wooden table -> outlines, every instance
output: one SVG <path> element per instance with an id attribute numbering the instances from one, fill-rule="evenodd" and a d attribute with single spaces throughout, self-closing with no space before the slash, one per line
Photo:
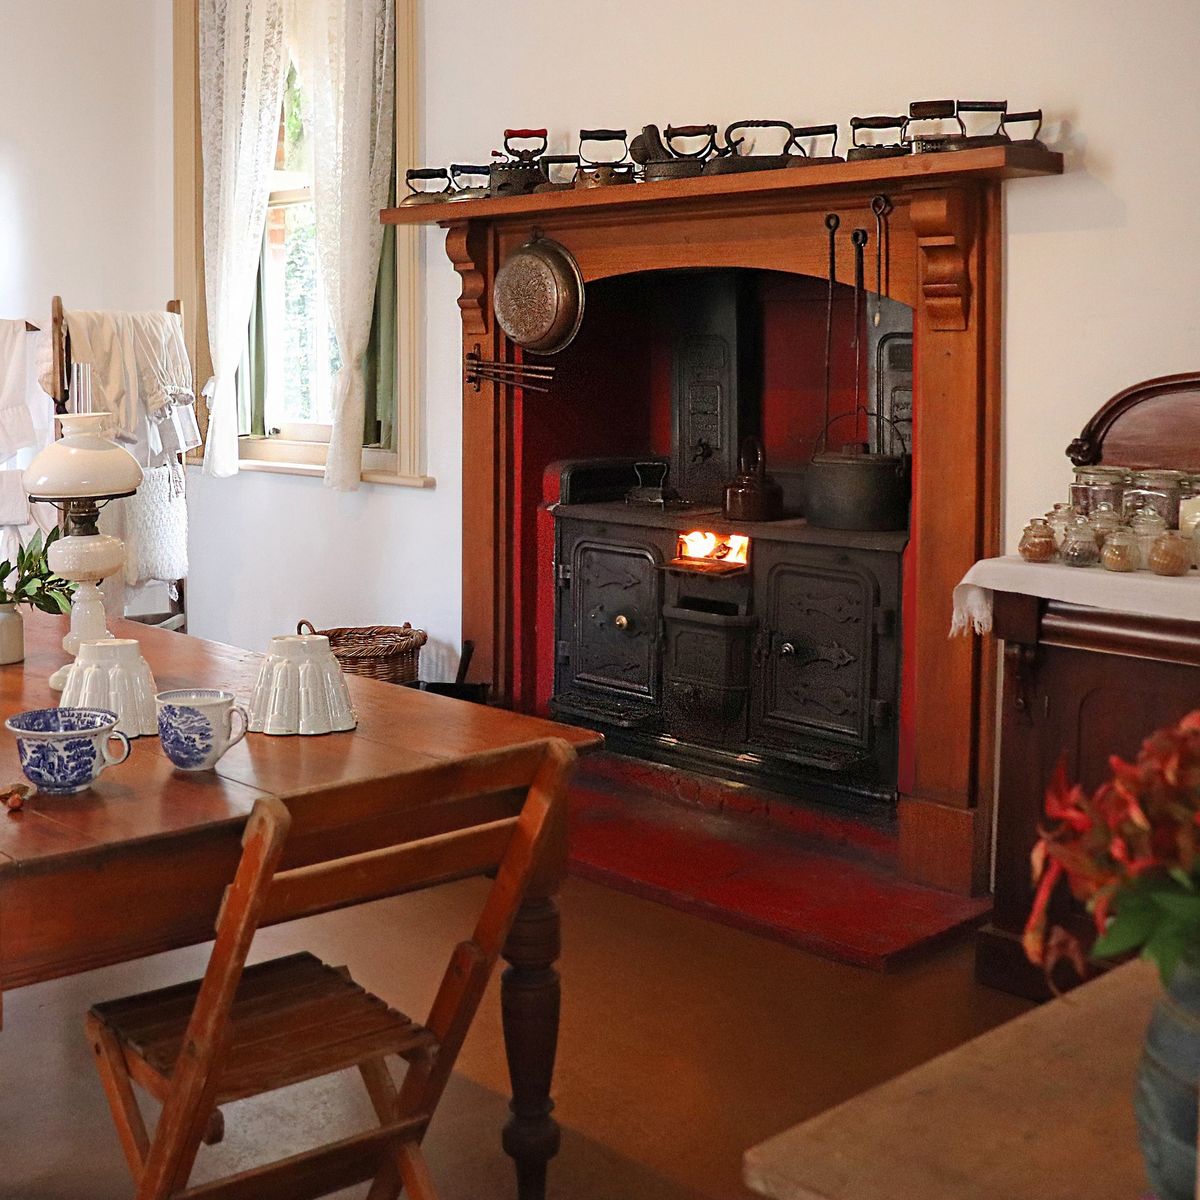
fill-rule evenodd
<path id="1" fill-rule="evenodd" d="M 177 773 L 154 739 L 137 739 L 127 763 L 106 770 L 92 789 L 69 797 L 36 796 L 17 814 L 0 815 L 0 989 L 10 989 L 209 940 L 222 893 L 238 859 L 243 824 L 257 797 L 396 774 L 476 752 L 558 735 L 582 750 L 600 744 L 600 735 L 563 725 L 355 677 L 347 678 L 360 723 L 356 732 L 311 738 L 250 735 L 225 755 L 214 772 Z M 559 1134 L 549 1095 L 557 1042 L 559 921 L 556 894 L 566 866 L 565 829 L 556 858 L 528 895 L 504 950 L 502 1012 L 513 1095 L 502 1145 L 515 1160 L 521 1200 L 542 1200 L 548 1161 L 558 1150 Z M 225 687 L 248 699 L 262 656 L 191 637 L 119 621 L 110 626 L 116 636 L 138 637 L 160 689 L 194 686 Z M 66 620 L 27 614 L 25 663 L 0 667 L 0 717 L 57 703 L 45 680 L 66 659 L 60 644 Z M 0 735 L 0 780 L 21 779 L 15 740 L 6 733 Z M 422 828 L 420 812 L 414 812 L 414 832 L 436 832 Z"/>
<path id="2" fill-rule="evenodd" d="M 1147 1190 L 1132 1108 L 1135 1074 L 1151 1009 L 1161 990 L 1154 967 L 1135 961 L 750 1149 L 744 1159 L 745 1180 L 752 1189 L 778 1200 L 1080 1200 L 1135 1200 Z"/>

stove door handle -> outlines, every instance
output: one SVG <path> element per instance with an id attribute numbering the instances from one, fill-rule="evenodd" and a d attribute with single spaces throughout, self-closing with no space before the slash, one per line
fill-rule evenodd
<path id="1" fill-rule="evenodd" d="M 625 631 L 631 627 L 632 623 L 631 619 L 624 614 L 618 614 L 614 619 L 614 625 L 618 630 Z"/>
<path id="2" fill-rule="evenodd" d="M 780 656 L 785 657 L 793 656 L 797 653 L 795 645 L 789 641 L 785 641 L 780 645 L 779 650 Z"/>

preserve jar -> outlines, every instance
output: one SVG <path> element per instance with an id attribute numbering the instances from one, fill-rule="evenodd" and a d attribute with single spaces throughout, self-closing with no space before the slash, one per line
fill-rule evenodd
<path id="1" fill-rule="evenodd" d="M 1155 541 L 1166 528 L 1166 521 L 1156 509 L 1148 507 L 1142 507 L 1135 510 L 1129 521 L 1129 526 L 1137 538 L 1140 551 L 1141 564 L 1139 569 L 1149 569 L 1149 555 Z"/>
<path id="2" fill-rule="evenodd" d="M 1086 518 L 1081 518 L 1067 527 L 1061 552 L 1064 564 L 1077 567 L 1095 566 L 1099 561 L 1100 553 L 1093 530 Z"/>
<path id="3" fill-rule="evenodd" d="M 1112 531 L 1107 537 L 1101 551 L 1101 564 L 1105 569 L 1116 572 L 1127 572 L 1139 570 L 1141 563 L 1141 553 L 1136 534 L 1128 528 L 1120 527 Z"/>
<path id="4" fill-rule="evenodd" d="M 1078 514 L 1069 503 L 1060 503 L 1055 504 L 1045 515 L 1045 519 L 1054 533 L 1057 547 L 1061 547 L 1067 526 Z"/>
<path id="5" fill-rule="evenodd" d="M 1121 515 L 1108 501 L 1102 501 L 1093 510 L 1090 517 L 1090 524 L 1098 545 L 1102 548 L 1109 534 L 1123 525 Z"/>
<path id="6" fill-rule="evenodd" d="M 1187 574 L 1193 564 L 1194 551 L 1190 540 L 1184 539 L 1177 531 L 1167 530 L 1160 534 L 1153 544 L 1149 557 L 1149 567 L 1155 574 L 1167 576 L 1181 576 Z"/>
<path id="7" fill-rule="evenodd" d="M 1101 503 L 1109 503 L 1117 513 L 1122 511 L 1122 503 L 1129 477 L 1128 469 L 1123 467 L 1103 466 L 1076 467 L 1075 479 L 1070 488 L 1070 505 L 1085 515 L 1090 515 L 1094 508 Z"/>
<path id="8" fill-rule="evenodd" d="M 1164 518 L 1167 528 L 1179 528 L 1180 502 L 1185 490 L 1190 491 L 1190 479 L 1184 471 L 1149 469 L 1134 472 L 1131 479 L 1131 486 L 1125 491 L 1124 506 L 1126 512 L 1142 507 L 1152 507 Z"/>
<path id="9" fill-rule="evenodd" d="M 1058 557 L 1058 548 L 1054 532 L 1045 518 L 1033 518 L 1025 527 L 1018 548 L 1022 558 L 1031 563 L 1043 563 L 1052 561 Z"/>

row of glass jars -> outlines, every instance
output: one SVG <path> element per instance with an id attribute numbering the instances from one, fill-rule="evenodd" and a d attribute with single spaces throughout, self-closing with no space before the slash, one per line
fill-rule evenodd
<path id="1" fill-rule="evenodd" d="M 1070 487 L 1070 506 L 1088 517 L 1103 504 L 1107 504 L 1117 513 L 1128 519 L 1138 508 L 1151 508 L 1162 516 L 1168 528 L 1181 528 L 1181 504 L 1186 508 L 1200 508 L 1200 473 L 1161 469 L 1134 470 L 1125 467 L 1101 466 L 1076 468 L 1074 481 Z M 1187 505 L 1189 499 L 1197 500 L 1197 504 Z"/>
<path id="2" fill-rule="evenodd" d="M 1108 501 L 1100 502 L 1093 513 L 1087 516 L 1068 505 L 1058 504 L 1043 518 L 1035 518 L 1026 526 L 1018 549 L 1026 561 L 1042 563 L 1062 560 L 1065 565 L 1085 567 L 1099 564 L 1112 571 L 1149 570 L 1161 575 L 1185 575 L 1200 558 L 1200 538 L 1192 536 L 1195 525 L 1184 534 L 1168 528 L 1166 520 L 1157 509 L 1144 504 L 1135 509 L 1126 524 Z"/>

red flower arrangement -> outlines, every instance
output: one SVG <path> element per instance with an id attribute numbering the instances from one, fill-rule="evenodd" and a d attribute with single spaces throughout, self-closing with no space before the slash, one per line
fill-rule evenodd
<path id="1" fill-rule="evenodd" d="M 1026 955 L 1049 972 L 1060 958 L 1067 957 L 1083 975 L 1084 957 L 1077 938 L 1057 927 L 1046 937 L 1047 909 L 1052 894 L 1064 876 L 1074 896 L 1086 904 L 1100 935 L 1090 951 L 1094 958 L 1116 957 L 1140 948 L 1144 957 L 1156 962 L 1165 985 L 1182 957 L 1200 954 L 1200 874 L 1197 870 L 1197 837 L 1200 824 L 1200 713 L 1197 709 L 1174 726 L 1158 731 L 1145 740 L 1134 764 L 1111 758 L 1112 777 L 1090 796 L 1078 785 L 1069 785 L 1062 762 L 1046 794 L 1046 824 L 1031 857 L 1036 896 L 1023 938 Z"/>

